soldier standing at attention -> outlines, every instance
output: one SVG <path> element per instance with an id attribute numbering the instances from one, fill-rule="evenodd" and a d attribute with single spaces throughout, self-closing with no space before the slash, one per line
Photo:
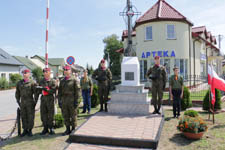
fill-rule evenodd
<path id="1" fill-rule="evenodd" d="M 39 94 L 43 94 L 41 96 L 41 104 L 40 108 L 41 116 L 41 120 L 43 124 L 44 128 L 42 132 L 41 131 L 41 135 L 44 135 L 48 133 L 48 131 L 50 135 L 55 134 L 54 130 L 53 129 L 54 111 L 54 106 L 55 94 L 57 86 L 56 81 L 50 77 L 51 73 L 51 69 L 49 68 L 45 68 L 43 69 L 44 77 L 40 82 L 39 85 L 42 87 L 40 91 L 39 89 Z"/>
<path id="2" fill-rule="evenodd" d="M 69 66 L 64 66 L 64 73 L 65 77 L 61 80 L 59 85 L 58 94 L 59 107 L 61 108 L 63 117 L 64 118 L 64 122 L 66 126 L 66 131 L 62 134 L 64 135 L 68 135 L 74 130 L 77 125 L 77 114 L 78 100 L 80 96 L 80 85 L 77 80 L 73 77 L 72 76 L 71 71 L 71 67 Z M 70 130 L 70 126 L 72 127 Z"/>
<path id="3" fill-rule="evenodd" d="M 30 70 L 26 69 L 22 71 L 23 75 L 23 80 L 22 80 L 17 83 L 15 96 L 18 104 L 20 108 L 21 112 L 22 124 L 23 130 L 23 134 L 22 132 L 21 137 L 26 136 L 24 135 L 33 136 L 32 131 L 34 124 L 34 120 L 35 108 L 38 98 L 36 94 L 35 86 L 36 86 L 34 82 L 31 80 L 30 79 Z"/>
<path id="4" fill-rule="evenodd" d="M 100 111 L 103 111 L 103 103 L 105 106 L 105 112 L 109 111 L 107 109 L 107 103 L 109 91 L 110 90 L 109 88 L 111 83 L 112 77 L 111 71 L 107 68 L 106 68 L 105 64 L 105 60 L 103 58 L 100 63 L 99 68 L 95 70 L 92 76 L 92 78 L 98 81 L 98 94 L 100 101 Z"/>
<path id="5" fill-rule="evenodd" d="M 153 114 L 157 114 L 155 113 L 162 114 L 160 113 L 161 103 L 162 105 L 163 92 L 165 88 L 167 79 L 167 76 L 166 71 L 164 66 L 160 65 L 160 57 L 158 56 L 156 56 L 154 57 L 155 65 L 150 68 L 147 72 L 146 76 L 152 80 L 152 101 L 154 106 L 154 110 Z"/>
<path id="6" fill-rule="evenodd" d="M 179 77 L 179 69 L 178 67 L 174 67 L 173 70 L 174 71 L 174 75 L 171 76 L 169 80 L 169 85 L 171 100 L 173 100 L 173 112 L 174 118 L 177 117 L 177 119 L 180 115 L 181 104 L 181 100 L 183 97 L 183 92 L 184 88 L 183 83 L 183 79 L 180 75 Z"/>

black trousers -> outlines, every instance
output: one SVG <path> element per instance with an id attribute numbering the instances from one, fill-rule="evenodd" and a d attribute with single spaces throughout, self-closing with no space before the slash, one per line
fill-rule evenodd
<path id="1" fill-rule="evenodd" d="M 180 98 L 182 90 L 180 89 L 172 89 L 173 101 L 173 113 L 174 117 L 179 116 L 180 116 L 181 104 L 181 98 Z"/>

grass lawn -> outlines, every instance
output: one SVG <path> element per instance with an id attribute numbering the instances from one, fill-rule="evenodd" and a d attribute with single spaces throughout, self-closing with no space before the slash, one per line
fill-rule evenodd
<path id="1" fill-rule="evenodd" d="M 181 132 L 179 132 L 176 128 L 177 125 L 179 120 L 177 119 L 173 119 L 171 118 L 172 114 L 172 107 L 171 109 L 165 110 L 165 122 L 161 136 L 159 144 L 159 150 L 169 150 L 167 149 L 176 150 L 224 150 L 225 148 L 225 113 L 215 114 L 215 124 L 213 124 L 213 122 L 208 120 L 208 113 L 206 112 L 199 112 L 200 114 L 208 124 L 208 130 L 204 135 L 202 139 L 198 140 L 191 140 L 187 139 L 183 136 Z M 222 106 L 225 106 L 224 102 Z M 212 115 L 211 118 L 212 120 Z"/>
<path id="2" fill-rule="evenodd" d="M 190 92 L 190 99 L 193 100 L 199 101 L 203 101 L 204 98 L 207 92 L 207 90 L 201 90 L 203 91 L 194 92 Z M 163 96 L 163 100 L 168 100 L 169 98 L 169 93 L 168 92 L 164 92 Z M 152 97 L 152 94 L 150 90 L 149 97 Z"/>
<path id="3" fill-rule="evenodd" d="M 35 121 L 35 126 L 33 130 L 34 137 L 30 137 L 26 136 L 22 138 L 17 136 L 16 136 L 4 142 L 0 145 L 0 149 L 7 150 L 61 150 L 65 148 L 68 144 L 66 141 L 68 138 L 68 136 L 61 136 L 61 135 L 65 130 L 65 126 L 61 128 L 55 129 L 55 135 L 48 135 L 48 134 L 43 136 L 39 135 L 43 128 L 41 125 L 40 114 L 39 112 L 36 112 Z M 92 108 L 91 113 L 90 115 L 86 114 L 79 114 L 78 117 L 78 126 L 82 124 L 83 122 L 87 120 L 88 117 L 97 112 L 99 108 Z M 82 110 L 80 107 L 80 112 L 82 112 Z M 58 109 L 59 112 L 62 112 L 60 111 L 62 110 Z"/>

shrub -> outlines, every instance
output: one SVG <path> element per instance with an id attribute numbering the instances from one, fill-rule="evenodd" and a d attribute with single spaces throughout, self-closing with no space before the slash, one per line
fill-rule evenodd
<path id="1" fill-rule="evenodd" d="M 213 109 L 217 110 L 220 110 L 221 108 L 221 94 L 220 90 L 216 89 L 215 90 L 215 95 L 216 99 L 215 104 L 215 108 Z M 208 111 L 209 109 L 209 90 L 208 90 L 204 98 L 203 103 L 203 110 L 204 110 Z M 210 100 L 212 98 L 210 93 Z"/>
<path id="2" fill-rule="evenodd" d="M 183 96 L 183 98 L 181 102 L 181 108 L 182 110 L 186 110 L 188 108 L 192 107 L 192 103 L 190 97 L 190 92 L 188 88 L 186 87 L 184 87 Z"/>
<path id="3" fill-rule="evenodd" d="M 16 84 L 18 81 L 22 80 L 22 76 L 19 74 L 12 74 L 10 77 L 10 81 L 12 84 Z"/>
<path id="4" fill-rule="evenodd" d="M 198 116 L 198 112 L 194 110 L 188 110 L 184 112 L 184 115 L 192 117 L 197 117 Z"/>
<path id="5" fill-rule="evenodd" d="M 54 120 L 55 124 L 54 127 L 57 128 L 63 127 L 64 125 L 64 120 L 62 114 L 57 114 L 54 116 Z"/>
<path id="6" fill-rule="evenodd" d="M 99 104 L 98 92 L 98 88 L 96 84 L 94 84 L 93 87 L 93 93 L 91 97 L 91 107 L 94 108 L 98 106 Z"/>
<path id="7" fill-rule="evenodd" d="M 39 67 L 36 68 L 32 70 L 32 75 L 34 79 L 38 82 L 40 81 L 43 76 L 43 72 L 41 68 Z"/>
<path id="8" fill-rule="evenodd" d="M 205 123 L 201 117 L 192 117 L 185 115 L 184 116 L 180 118 L 177 128 L 179 131 L 193 133 L 198 133 L 207 131 L 208 128 L 206 123 Z"/>
<path id="9" fill-rule="evenodd" d="M 5 79 L 7 78 L 2 77 L 4 78 L 0 78 L 0 89 L 8 89 L 9 87 L 9 82 Z"/>

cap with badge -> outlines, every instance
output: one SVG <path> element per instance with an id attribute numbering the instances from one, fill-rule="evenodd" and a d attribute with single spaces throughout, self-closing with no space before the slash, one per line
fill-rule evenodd
<path id="1" fill-rule="evenodd" d="M 26 69 L 22 71 L 23 74 L 30 73 L 30 70 L 28 69 Z"/>
<path id="2" fill-rule="evenodd" d="M 154 59 L 160 59 L 160 56 L 155 56 Z"/>
<path id="3" fill-rule="evenodd" d="M 63 67 L 63 69 L 64 71 L 71 70 L 71 67 L 67 65 Z"/>

